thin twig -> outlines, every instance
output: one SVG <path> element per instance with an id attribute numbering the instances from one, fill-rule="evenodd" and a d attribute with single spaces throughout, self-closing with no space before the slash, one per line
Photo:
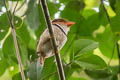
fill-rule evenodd
<path id="1" fill-rule="evenodd" d="M 104 4 L 103 0 L 99 0 L 101 1 L 101 4 L 106 16 L 107 16 L 108 23 L 110 24 L 110 18 L 108 13 L 104 5 Z M 108 61 L 108 65 L 110 65 L 110 63 L 114 55 L 115 45 L 114 45 L 111 58 L 109 62 Z"/>
<path id="2" fill-rule="evenodd" d="M 110 23 L 110 18 L 108 13 L 104 5 L 103 0 L 99 0 L 101 1 L 101 4 L 105 13 L 109 23 Z"/>
<path id="3" fill-rule="evenodd" d="M 12 16 L 11 20 L 12 18 L 12 22 L 14 22 L 14 16 L 16 8 L 18 4 L 19 0 L 18 0 L 13 10 Z"/>
<path id="4" fill-rule="evenodd" d="M 17 10 L 15 12 L 19 11 L 24 5 L 25 4 L 27 0 L 24 0 L 24 1 L 18 9 L 17 7 Z"/>
<path id="5" fill-rule="evenodd" d="M 19 0 L 18 0 L 13 10 L 12 17 L 13 20 L 14 15 L 16 11 L 16 10 Z"/>
<path id="6" fill-rule="evenodd" d="M 16 33 L 12 19 L 12 18 L 9 13 L 8 8 L 7 10 L 6 0 L 4 0 L 4 4 L 6 9 L 9 22 L 12 29 L 12 33 L 14 41 L 14 43 L 16 50 L 16 54 L 18 62 L 19 65 L 22 78 L 22 80 L 25 80 L 25 77 L 23 67 L 20 56 L 20 54 L 17 41 L 16 37 Z"/>
<path id="7" fill-rule="evenodd" d="M 120 43 L 116 42 L 117 50 L 118 57 L 119 63 L 119 71 L 118 72 L 120 76 L 120 55 L 119 44 Z"/>
<path id="8" fill-rule="evenodd" d="M 18 4 L 19 0 L 18 0 L 13 10 L 13 13 L 12 14 L 14 15 Z"/>
<path id="9" fill-rule="evenodd" d="M 46 24 L 48 28 L 51 39 L 50 39 L 52 44 L 53 50 L 54 48 L 55 57 L 57 64 L 57 66 L 59 77 L 61 80 L 65 80 L 65 76 L 63 68 L 61 59 L 59 53 L 58 49 L 57 48 L 56 43 L 53 32 L 51 21 L 49 14 L 48 8 L 46 2 L 46 0 L 41 0 L 41 4 L 43 12 L 44 12 L 44 16 L 46 21 Z"/>
<path id="10" fill-rule="evenodd" d="M 116 42 L 116 46 L 117 46 L 118 60 L 119 61 L 119 66 L 118 67 L 119 68 L 118 74 L 120 78 L 120 51 L 119 51 L 119 44 L 118 44 L 118 41 Z M 103 0 L 100 0 L 101 1 L 101 5 L 102 5 L 103 9 L 107 17 L 108 21 L 110 25 L 110 18 L 104 5 Z M 114 52 L 112 53 L 111 61 L 114 54 Z M 110 62 L 109 62 L 110 65 Z M 113 51 L 114 51 L 114 50 Z"/>

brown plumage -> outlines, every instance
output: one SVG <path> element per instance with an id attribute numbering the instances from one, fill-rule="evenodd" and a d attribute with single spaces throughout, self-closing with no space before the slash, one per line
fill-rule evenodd
<path id="1" fill-rule="evenodd" d="M 66 36 L 69 30 L 70 26 L 71 26 L 76 23 L 72 22 L 70 22 L 64 19 L 54 19 L 52 22 L 52 24 L 54 36 L 56 40 L 57 46 L 59 50 L 63 47 L 67 40 L 67 36 Z M 46 58 L 50 57 L 54 55 L 52 47 L 50 40 L 50 38 L 49 34 L 48 29 L 45 29 L 45 30 L 40 37 L 40 39 L 37 46 L 37 52 L 40 57 L 40 64 L 43 65 L 44 63 L 45 58 Z"/>

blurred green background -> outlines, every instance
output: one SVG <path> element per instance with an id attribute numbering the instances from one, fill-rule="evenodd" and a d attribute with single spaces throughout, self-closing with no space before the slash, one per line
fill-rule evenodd
<path id="1" fill-rule="evenodd" d="M 120 80 L 119 76 L 119 63 L 118 52 L 116 44 L 117 41 L 120 46 L 120 0 L 46 0 L 47 2 L 50 14 L 52 20 L 56 18 L 64 18 L 70 21 L 74 21 L 76 24 L 72 26 L 68 35 L 68 40 L 64 47 L 62 48 L 61 52 L 61 56 L 65 73 L 66 79 L 67 80 Z M 23 66 L 24 66 L 24 71 L 26 76 L 26 80 L 57 80 L 59 79 L 55 62 L 54 57 L 53 57 L 46 59 L 44 67 L 39 66 L 39 62 L 36 53 L 37 40 L 38 41 L 41 34 L 44 30 L 46 27 L 44 18 L 40 4 L 38 0 L 6 0 L 8 9 L 10 13 L 13 13 L 15 7 L 17 3 L 17 6 L 15 12 L 14 19 L 14 23 L 17 35 L 17 38 L 21 57 Z M 6 10 L 3 1 L 5 0 L 0 0 L 0 80 L 22 80 L 21 77 L 18 63 L 16 57 L 15 49 L 13 39 L 11 32 L 11 30 L 6 13 Z"/>

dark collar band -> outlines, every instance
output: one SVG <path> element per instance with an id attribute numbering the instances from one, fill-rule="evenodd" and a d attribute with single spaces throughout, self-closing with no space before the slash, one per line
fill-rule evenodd
<path id="1" fill-rule="evenodd" d="M 61 25 L 56 24 L 52 24 L 54 25 L 60 29 L 64 34 L 64 36 L 65 34 L 67 38 L 67 35 L 64 30 L 64 29 L 59 26 Z"/>

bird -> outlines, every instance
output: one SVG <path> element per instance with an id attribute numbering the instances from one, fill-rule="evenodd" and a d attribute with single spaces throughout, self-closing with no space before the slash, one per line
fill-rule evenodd
<path id="1" fill-rule="evenodd" d="M 65 19 L 55 19 L 51 21 L 52 25 L 52 26 L 54 37 L 55 38 L 58 50 L 61 50 L 62 48 L 65 44 L 67 40 L 67 35 L 69 31 L 71 26 L 76 23 L 74 22 L 72 22 Z M 53 56 L 54 56 L 54 51 L 52 47 L 51 40 L 50 42 L 50 37 L 48 28 L 46 28 L 41 35 L 37 45 L 37 54 L 40 58 L 40 64 L 43 65 L 44 65 L 44 63 L 45 59 L 50 57 Z"/>

